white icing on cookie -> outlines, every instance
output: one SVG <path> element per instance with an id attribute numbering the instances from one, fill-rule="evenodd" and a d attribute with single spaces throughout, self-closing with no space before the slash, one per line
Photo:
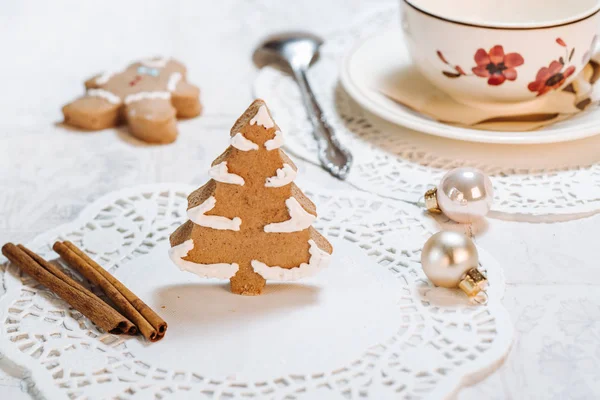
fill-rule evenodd
<path id="1" fill-rule="evenodd" d="M 310 227 L 315 220 L 317 216 L 308 213 L 294 197 L 290 197 L 285 202 L 289 212 L 290 218 L 289 220 L 281 222 L 268 224 L 264 226 L 264 231 L 268 233 L 285 233 L 301 231 Z"/>
<path id="2" fill-rule="evenodd" d="M 159 58 L 154 60 L 150 59 L 140 60 L 140 64 L 150 68 L 161 68 L 165 67 L 169 60 L 168 58 Z M 107 71 L 98 76 L 95 80 L 96 84 L 103 85 L 107 83 L 113 76 L 122 72 L 123 71 Z"/>
<path id="3" fill-rule="evenodd" d="M 168 58 L 164 58 L 160 57 L 162 58 L 150 59 L 145 59 L 140 61 L 141 64 L 147 67 L 154 68 L 161 68 L 165 67 L 169 60 Z"/>
<path id="4" fill-rule="evenodd" d="M 208 216 L 204 214 L 213 209 L 216 204 L 216 200 L 214 196 L 211 196 L 198 206 L 188 209 L 187 214 L 189 219 L 196 224 L 202 226 L 220 230 L 228 230 L 239 231 L 242 220 L 238 217 L 231 219 L 221 216 Z"/>
<path id="5" fill-rule="evenodd" d="M 227 162 L 225 161 L 210 168 L 209 172 L 209 176 L 213 179 L 220 182 L 225 183 L 234 184 L 238 185 L 243 186 L 245 183 L 244 179 L 240 176 L 236 174 L 230 173 L 228 171 Z"/>
<path id="6" fill-rule="evenodd" d="M 121 100 L 118 96 L 111 92 L 106 90 L 100 89 L 89 89 L 87 92 L 87 96 L 92 97 L 99 97 L 104 99 L 113 104 L 120 104 Z"/>
<path id="7" fill-rule="evenodd" d="M 279 148 L 283 145 L 283 136 L 281 132 L 280 131 L 276 131 L 273 139 L 267 140 L 264 144 L 265 148 L 269 151 Z"/>
<path id="8" fill-rule="evenodd" d="M 270 177 L 266 179 L 265 187 L 281 187 L 286 185 L 294 181 L 297 172 L 288 164 L 283 164 L 282 168 L 277 169 L 276 176 Z"/>
<path id="9" fill-rule="evenodd" d="M 264 128 L 269 129 L 273 127 L 274 126 L 274 122 L 273 121 L 270 117 L 267 109 L 266 106 L 262 105 L 263 106 L 260 106 L 258 111 L 254 117 L 250 120 L 250 125 L 256 125 L 254 124 L 262 125 Z"/>
<path id="10" fill-rule="evenodd" d="M 95 79 L 96 84 L 101 85 L 105 84 L 115 75 L 120 72 L 111 71 L 107 71 L 103 73 Z"/>
<path id="11" fill-rule="evenodd" d="M 158 91 L 154 91 L 152 92 L 140 92 L 132 94 L 126 96 L 124 101 L 126 105 L 139 101 L 149 99 L 159 99 L 168 100 L 171 96 L 170 92 Z"/>
<path id="12" fill-rule="evenodd" d="M 231 138 L 231 146 L 232 146 L 239 150 L 243 151 L 258 150 L 258 145 L 244 137 L 244 135 L 240 132 Z"/>
<path id="13" fill-rule="evenodd" d="M 190 239 L 182 243 L 169 249 L 169 256 L 173 263 L 178 266 L 181 270 L 191 272 L 202 277 L 224 279 L 230 279 L 236 274 L 239 269 L 239 265 L 235 263 L 230 264 L 226 263 L 208 264 L 200 264 L 185 260 L 183 260 L 194 247 L 193 239 Z"/>
<path id="14" fill-rule="evenodd" d="M 302 263 L 300 266 L 289 269 L 276 266 L 269 266 L 257 260 L 252 260 L 251 264 L 255 272 L 259 274 L 266 280 L 291 281 L 314 275 L 321 270 L 327 267 L 329 263 L 331 255 L 328 253 L 320 249 L 312 239 L 308 241 L 310 246 L 309 251 L 311 255 L 308 263 Z"/>
<path id="15" fill-rule="evenodd" d="M 171 92 L 175 91 L 176 88 L 179 82 L 180 82 L 182 78 L 182 74 L 178 72 L 175 72 L 170 75 L 167 85 L 167 90 Z"/>

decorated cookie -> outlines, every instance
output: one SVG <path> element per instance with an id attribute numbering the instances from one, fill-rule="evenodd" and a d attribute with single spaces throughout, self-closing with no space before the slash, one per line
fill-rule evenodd
<path id="1" fill-rule="evenodd" d="M 172 59 L 160 58 L 153 58 L 134 63 L 122 70 L 106 72 L 89 79 L 85 84 L 87 90 L 84 96 L 63 107 L 64 120 L 66 124 L 89 130 L 99 130 L 115 126 L 123 122 L 127 123 L 132 134 L 141 140 L 152 143 L 169 143 L 175 141 L 177 134 L 176 118 L 188 118 L 198 116 L 202 110 L 199 100 L 199 89 L 186 81 L 186 68 L 180 63 Z"/>
<path id="2" fill-rule="evenodd" d="M 263 100 L 255 100 L 238 120 L 231 130 L 231 145 L 213 163 L 209 173 L 212 179 L 189 196 L 187 215 L 189 219 L 170 236 L 171 247 L 169 253 L 171 260 L 182 269 L 202 276 L 230 280 L 232 293 L 248 295 L 257 295 L 261 293 L 267 280 L 289 281 L 312 275 L 327 266 L 333 247 L 312 225 L 317 217 L 315 206 L 293 182 L 298 168 L 280 148 L 283 143 L 281 131 L 272 119 L 269 111 Z"/>

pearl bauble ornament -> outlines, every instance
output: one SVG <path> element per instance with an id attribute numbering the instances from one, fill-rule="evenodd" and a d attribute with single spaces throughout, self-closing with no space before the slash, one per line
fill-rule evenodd
<path id="1" fill-rule="evenodd" d="M 427 277 L 437 286 L 452 288 L 458 287 L 470 296 L 474 296 L 482 290 L 487 283 L 485 275 L 477 269 L 478 265 L 478 252 L 472 240 L 460 233 L 448 231 L 443 231 L 437 233 L 427 240 L 422 250 L 421 257 L 422 268 Z"/>
<path id="2" fill-rule="evenodd" d="M 428 191 L 425 195 L 425 202 L 428 210 L 434 212 L 442 212 L 451 219 L 460 223 L 470 223 L 484 217 L 489 211 L 492 205 L 493 199 L 493 188 L 489 177 L 478 169 L 465 167 L 454 169 L 448 172 L 442 179 L 437 187 Z"/>

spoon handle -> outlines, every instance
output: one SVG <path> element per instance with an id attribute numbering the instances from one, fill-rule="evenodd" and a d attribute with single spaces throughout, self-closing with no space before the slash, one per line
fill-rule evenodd
<path id="1" fill-rule="evenodd" d="M 310 86 L 306 73 L 306 69 L 302 68 L 296 68 L 293 70 L 295 79 L 299 86 L 302 98 L 309 120 L 313 127 L 313 136 L 317 142 L 319 154 L 318 155 L 322 166 L 332 175 L 342 180 L 346 178 L 349 172 L 352 162 L 352 154 L 340 143 L 336 134 L 327 122 L 325 117 Z"/>

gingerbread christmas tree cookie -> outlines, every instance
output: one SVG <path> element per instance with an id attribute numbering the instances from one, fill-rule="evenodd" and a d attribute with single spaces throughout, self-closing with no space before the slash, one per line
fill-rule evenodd
<path id="1" fill-rule="evenodd" d="M 263 100 L 255 100 L 231 129 L 231 145 L 213 163 L 209 173 L 212 179 L 189 196 L 187 215 L 189 220 L 178 228 L 170 237 L 171 247 L 169 254 L 173 262 L 182 269 L 203 276 L 230 280 L 232 293 L 257 296 L 263 290 L 266 280 L 294 280 L 314 274 L 327 265 L 332 251 L 330 243 L 311 226 L 317 217 L 315 206 L 294 183 L 297 168 L 287 155 L 280 149 L 282 145 L 282 133 L 272 119 L 269 111 Z"/>
<path id="2" fill-rule="evenodd" d="M 198 116 L 202 110 L 199 98 L 199 89 L 186 81 L 186 68 L 180 63 L 172 59 L 162 58 L 154 58 L 136 62 L 119 71 L 110 71 L 96 76 L 85 82 L 86 92 L 84 96 L 63 107 L 64 123 L 88 130 L 98 130 L 116 126 L 126 122 L 132 135 L 147 142 L 154 143 L 169 143 L 175 141 L 177 134 L 176 118 L 188 118 Z"/>

